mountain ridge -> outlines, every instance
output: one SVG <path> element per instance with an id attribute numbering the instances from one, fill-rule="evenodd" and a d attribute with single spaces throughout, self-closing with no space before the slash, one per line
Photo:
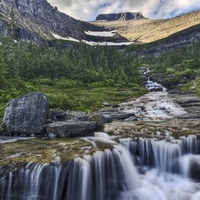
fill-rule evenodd
<path id="1" fill-rule="evenodd" d="M 108 30 L 114 30 L 120 35 L 126 38 L 130 41 L 135 41 L 143 43 L 153 42 L 154 41 L 165 38 L 175 33 L 191 27 L 195 25 L 200 24 L 200 10 L 196 11 L 194 11 L 174 18 L 168 19 L 150 19 L 144 18 L 139 20 L 117 21 L 119 20 L 111 21 L 97 21 L 91 22 L 91 24 L 102 27 Z"/>
<path id="2" fill-rule="evenodd" d="M 136 20 L 143 19 L 144 17 L 141 12 L 123 12 L 119 13 L 115 13 L 101 14 L 97 16 L 95 21 L 102 21 L 100 20 L 108 21 L 112 21 L 121 20 L 125 21 L 130 20 Z"/>
<path id="3" fill-rule="evenodd" d="M 20 0 L 1 0 L 0 5 L 0 34 L 7 36 L 9 35 L 11 24 L 15 23 L 16 31 L 18 38 L 24 40 L 40 43 L 43 39 L 49 41 L 59 39 L 70 40 L 78 42 L 83 41 L 88 44 L 95 45 L 100 43 L 103 45 L 109 45 L 109 43 L 122 43 L 118 45 L 123 45 L 125 41 L 127 44 L 142 43 L 147 43 L 157 41 L 161 39 L 168 38 L 169 36 L 191 28 L 192 27 L 200 24 L 200 10 L 189 13 L 170 19 L 159 19 L 157 20 L 145 18 L 140 12 L 132 13 L 131 12 L 104 14 L 97 16 L 98 21 L 88 22 L 77 20 L 72 17 L 61 12 L 55 7 L 51 6 L 46 0 L 30 0 L 26 1 Z M 101 33 L 106 31 L 109 32 L 111 36 L 103 37 Z M 183 40 L 188 40 L 186 36 L 180 38 L 177 37 L 177 42 L 181 42 Z M 198 36 L 200 32 L 199 29 L 195 29 Z M 13 13 L 14 19 L 12 22 L 11 16 Z M 88 33 L 94 32 L 94 35 Z M 189 41 L 186 45 L 191 44 Z M 112 35 L 112 37 L 111 33 L 116 33 Z M 104 20 L 108 18 L 108 20 Z"/>

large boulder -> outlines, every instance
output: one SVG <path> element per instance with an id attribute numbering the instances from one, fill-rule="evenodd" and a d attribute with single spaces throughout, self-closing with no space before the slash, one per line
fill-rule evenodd
<path id="1" fill-rule="evenodd" d="M 48 101 L 47 97 L 43 94 L 38 92 L 31 92 L 31 93 L 10 101 L 7 104 L 5 111 L 2 125 L 2 129 L 6 132 L 6 134 L 10 135 L 29 136 L 33 134 L 39 134 L 43 132 L 48 112 Z"/>
<path id="2" fill-rule="evenodd" d="M 52 138 L 57 137 L 62 137 L 60 138 L 67 137 L 78 137 L 89 136 L 94 135 L 94 131 L 97 130 L 98 126 L 96 122 L 83 121 L 79 121 L 73 122 L 65 121 L 67 122 L 56 122 L 46 125 L 46 132 L 48 136 L 48 137 Z"/>

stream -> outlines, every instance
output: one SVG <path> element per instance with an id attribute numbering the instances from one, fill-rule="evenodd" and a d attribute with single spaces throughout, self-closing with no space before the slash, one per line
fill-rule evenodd
<path id="1" fill-rule="evenodd" d="M 87 147 L 85 150 L 85 155 L 64 163 L 59 162 L 43 163 L 28 162 L 12 171 L 7 171 L 0 175 L 0 199 L 3 200 L 151 200 L 200 200 L 200 131 L 198 115 L 199 99 L 195 101 L 191 100 L 192 97 L 185 94 L 184 98 L 180 99 L 180 95 L 169 94 L 164 88 L 162 91 L 153 91 L 137 99 L 133 99 L 127 102 L 121 104 L 116 108 L 105 108 L 99 111 L 106 114 L 115 115 L 120 112 L 132 114 L 124 120 L 117 120 L 104 125 L 104 130 L 101 132 L 96 132 L 95 136 L 82 138 L 81 139 L 89 144 L 88 149 L 93 148 L 97 148 L 103 144 L 107 146 L 103 150 L 97 150 L 92 154 L 87 154 Z M 156 83 L 156 87 L 162 87 L 162 86 Z M 180 101 L 185 104 L 180 105 Z M 195 107 L 196 113 L 193 112 Z M 187 106 L 191 103 L 191 107 Z"/>

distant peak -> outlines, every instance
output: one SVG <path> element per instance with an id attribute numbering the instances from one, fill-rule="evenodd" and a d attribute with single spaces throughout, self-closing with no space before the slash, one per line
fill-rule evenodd
<path id="1" fill-rule="evenodd" d="M 107 21 L 112 21 L 121 20 L 125 21 L 130 20 L 134 20 L 143 19 L 144 17 L 141 12 L 123 12 L 121 13 L 115 13 L 101 14 L 96 17 L 96 21 L 104 20 Z"/>

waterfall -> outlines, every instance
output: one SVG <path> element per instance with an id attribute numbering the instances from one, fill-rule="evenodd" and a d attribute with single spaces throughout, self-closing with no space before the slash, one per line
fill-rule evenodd
<path id="1" fill-rule="evenodd" d="M 189 200 L 199 200 L 200 194 L 200 179 L 197 175 L 200 171 L 200 157 L 198 154 L 197 136 L 184 136 L 177 140 L 157 140 L 144 138 L 132 139 L 120 139 L 119 144 L 113 144 L 113 149 L 106 149 L 103 151 L 98 151 L 91 155 L 85 155 L 84 157 L 75 159 L 66 163 L 49 163 L 51 164 L 28 163 L 24 166 L 22 166 L 13 171 L 4 174 L 0 176 L 0 199 L 3 200 L 150 200 L 170 200 L 174 199 Z M 192 175 L 191 171 L 195 171 Z"/>

